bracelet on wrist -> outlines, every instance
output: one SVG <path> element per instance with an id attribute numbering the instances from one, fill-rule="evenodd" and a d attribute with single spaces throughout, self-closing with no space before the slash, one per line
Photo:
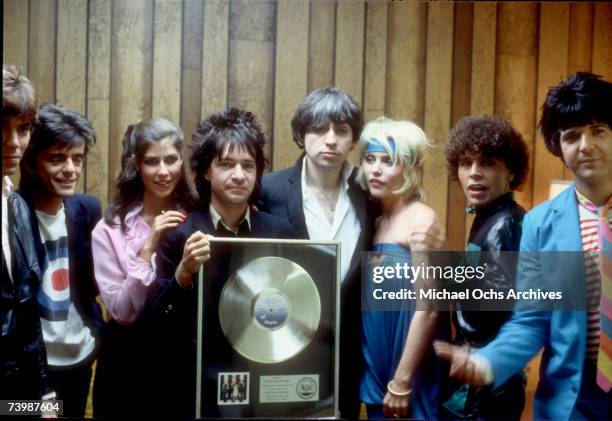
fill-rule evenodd
<path id="1" fill-rule="evenodd" d="M 396 391 L 393 387 L 394 385 L 394 381 L 393 379 L 389 381 L 387 385 L 387 389 L 388 393 L 394 397 L 399 398 L 403 398 L 407 397 L 411 394 L 412 390 L 410 387 L 407 391 L 401 392 Z"/>

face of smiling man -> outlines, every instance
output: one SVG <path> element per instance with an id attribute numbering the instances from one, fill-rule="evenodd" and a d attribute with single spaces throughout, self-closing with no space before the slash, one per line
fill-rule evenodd
<path id="1" fill-rule="evenodd" d="M 56 145 L 44 150 L 38 155 L 36 163 L 36 177 L 39 183 L 42 194 L 54 200 L 61 200 L 74 194 L 76 186 L 82 171 L 85 154 L 85 145 L 81 144 L 76 146 Z"/>

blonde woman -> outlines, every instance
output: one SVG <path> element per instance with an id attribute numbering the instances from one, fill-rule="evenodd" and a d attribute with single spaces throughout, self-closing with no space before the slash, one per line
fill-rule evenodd
<path id="1" fill-rule="evenodd" d="M 402 418 L 437 419 L 438 398 L 441 368 L 432 348 L 432 340 L 441 333 L 439 313 L 432 310 L 416 310 L 413 304 L 396 311 L 362 311 L 363 327 L 362 346 L 365 362 L 365 368 L 360 387 L 360 398 L 366 405 L 369 418 Z M 385 263 L 395 265 L 396 260 L 411 263 L 413 251 L 427 251 L 431 246 L 424 246 L 421 237 L 424 226 L 439 226 L 435 213 L 431 208 L 422 203 L 423 195 L 418 176 L 425 150 L 431 145 L 424 132 L 416 125 L 407 121 L 396 121 L 382 117 L 366 125 L 360 138 L 361 164 L 358 180 L 374 201 L 379 203 L 383 214 L 377 219 L 372 251 L 384 254 Z M 434 247 L 439 247 L 443 240 L 438 238 Z"/>

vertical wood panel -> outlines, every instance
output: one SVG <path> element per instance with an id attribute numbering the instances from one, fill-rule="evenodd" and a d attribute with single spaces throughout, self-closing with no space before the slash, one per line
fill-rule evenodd
<path id="1" fill-rule="evenodd" d="M 567 75 L 571 75 L 579 71 L 591 71 L 592 65 L 593 39 L 593 16 L 594 8 L 593 3 L 570 3 L 569 47 L 568 56 L 568 68 Z M 563 163 L 563 179 L 572 179 L 573 176 L 571 172 Z"/>
<path id="2" fill-rule="evenodd" d="M 389 26 L 388 41 L 389 47 L 387 69 L 387 112 L 391 118 L 402 120 L 410 120 L 421 126 L 423 125 L 425 80 L 425 56 L 427 33 L 427 5 L 422 3 L 404 3 L 394 2 L 389 5 Z"/>
<path id="3" fill-rule="evenodd" d="M 365 16 L 365 4 L 363 0 L 340 0 L 337 7 L 336 24 L 336 41 L 334 77 L 336 86 L 348 92 L 359 106 L 363 108 L 363 94 L 364 42 Z M 353 148 L 347 159 L 354 165 L 359 165 L 359 153 L 358 148 Z"/>
<path id="4" fill-rule="evenodd" d="M 242 0 L 231 2 L 230 13 L 230 41 L 228 106 L 241 108 L 255 113 L 262 125 L 266 139 L 270 139 L 272 131 L 274 98 L 274 51 L 275 19 L 276 3 L 267 1 L 252 2 Z M 271 148 L 268 141 L 265 148 L 265 157 L 271 161 Z"/>
<path id="5" fill-rule="evenodd" d="M 28 76 L 28 26 L 29 12 L 28 1 L 18 0 L 4 0 L 3 5 L 3 63 L 16 65 L 21 68 L 24 73 Z"/>
<path id="6" fill-rule="evenodd" d="M 57 17 L 57 48 L 56 102 L 80 113 L 85 113 L 86 80 L 87 60 L 86 56 L 87 50 L 87 3 L 80 0 L 58 0 Z"/>
<path id="7" fill-rule="evenodd" d="M 96 146 L 90 151 L 87 162 L 86 181 L 86 191 L 90 194 L 97 196 L 105 207 L 108 198 L 109 192 L 114 187 L 115 179 L 109 179 L 109 155 L 110 79 L 111 31 L 111 0 L 89 0 L 89 21 L 87 69 L 87 115 L 96 131 L 97 137 Z M 118 138 L 115 143 L 119 142 Z"/>
<path id="8" fill-rule="evenodd" d="M 568 63 L 568 74 L 572 74 L 578 71 L 590 71 L 592 58 L 593 30 L 593 3 L 570 3 L 570 10 L 569 40 Z"/>
<path id="9" fill-rule="evenodd" d="M 80 0 L 58 0 L 57 13 L 57 46 L 56 69 L 56 103 L 85 115 L 86 103 L 86 91 L 87 17 L 87 3 Z M 86 173 L 86 167 L 79 179 L 76 191 L 84 192 Z"/>
<path id="10" fill-rule="evenodd" d="M 593 56 L 592 66 L 593 73 L 598 74 L 608 81 L 612 80 L 612 4 L 608 3 L 595 3 L 594 17 Z"/>
<path id="11" fill-rule="evenodd" d="M 472 58 L 470 108 L 470 115 L 489 115 L 494 114 L 495 94 L 495 81 L 497 30 L 497 5 L 493 3 L 486 3 L 474 3 L 473 16 Z M 465 214 L 465 244 L 467 244 L 474 216 Z"/>
<path id="12" fill-rule="evenodd" d="M 267 161 L 272 161 L 272 148 L 269 141 L 272 135 L 274 111 L 274 62 L 276 3 L 272 1 L 249 2 L 248 0 L 237 0 L 230 3 L 230 44 L 228 105 L 248 110 L 256 114 L 262 126 L 267 142 L 264 150 Z"/>
<path id="13" fill-rule="evenodd" d="M 192 134 L 201 120 L 202 80 L 202 54 L 203 32 L 203 4 L 201 0 L 187 0 L 184 2 L 183 25 L 182 52 L 181 95 L 181 119 L 180 124 L 184 132 L 185 140 L 185 144 L 189 142 Z"/>
<path id="14" fill-rule="evenodd" d="M 360 106 L 362 105 L 363 93 L 363 81 L 364 41 L 363 36 L 365 24 L 365 3 L 361 0 L 349 1 L 345 0 L 338 1 L 336 21 L 335 84 L 338 88 L 347 91 Z"/>
<path id="15" fill-rule="evenodd" d="M 474 3 L 473 32 L 472 66 L 470 108 L 471 115 L 488 115 L 494 113 L 495 86 L 495 71 L 497 28 L 497 5 L 494 3 Z"/>
<path id="16" fill-rule="evenodd" d="M 334 83 L 334 58 L 335 36 L 336 6 L 334 2 L 311 2 L 310 6 L 309 23 L 308 74 L 308 92 L 317 89 L 324 88 Z M 277 38 L 277 42 L 282 40 Z"/>
<path id="17" fill-rule="evenodd" d="M 155 0 L 154 9 L 154 36 L 153 61 L 152 117 L 163 117 L 170 120 L 175 124 L 179 124 L 180 108 L 181 62 L 181 50 L 182 6 L 181 0 Z"/>
<path id="18" fill-rule="evenodd" d="M 28 76 L 35 84 L 40 104 L 55 101 L 55 79 L 56 57 L 56 0 L 48 0 L 46 1 L 32 1 L 30 2 L 28 70 Z"/>
<path id="19" fill-rule="evenodd" d="M 202 59 L 202 97 L 201 115 L 203 119 L 214 111 L 224 109 L 227 104 L 228 82 L 228 58 L 229 36 L 229 2 L 225 0 L 207 0 L 204 4 L 204 25 Z"/>
<path id="20" fill-rule="evenodd" d="M 209 0 L 204 3 L 204 43 L 202 57 L 202 120 L 212 112 L 225 108 L 227 104 L 228 67 L 229 31 L 229 2 L 222 0 Z"/>
<path id="21" fill-rule="evenodd" d="M 454 8 L 445 3 L 428 3 L 427 53 L 427 67 L 425 101 L 425 117 L 424 128 L 429 138 L 435 142 L 436 147 L 429 151 L 428 155 L 424 162 L 422 182 L 426 195 L 426 201 L 435 211 L 442 224 L 446 225 L 447 215 L 448 179 L 443 152 L 443 144 L 450 126 L 451 110 L 453 47 Z"/>
<path id="22" fill-rule="evenodd" d="M 539 50 L 538 64 L 536 125 L 541 115 L 540 107 L 544 103 L 549 87 L 556 85 L 560 80 L 567 78 L 569 33 L 570 12 L 568 4 L 554 3 L 542 3 L 540 7 L 540 30 L 538 52 Z M 563 178 L 563 163 L 557 159 L 552 159 L 541 137 L 536 133 L 534 152 L 533 204 L 536 205 L 548 199 L 549 193 L 550 179 L 558 179 Z M 548 54 L 549 51 L 555 51 L 557 54 Z"/>
<path id="23" fill-rule="evenodd" d="M 111 77 L 110 130 L 109 173 L 111 180 L 115 178 L 120 168 L 121 144 L 122 137 L 128 125 L 151 116 L 151 89 L 153 4 L 151 0 L 132 0 L 128 2 L 120 1 L 113 1 L 112 20 Z"/>
<path id="24" fill-rule="evenodd" d="M 299 152 L 297 146 L 292 139 L 291 120 L 296 108 L 307 93 L 308 77 L 308 54 L 309 28 L 308 21 L 303 17 L 309 15 L 309 5 L 307 1 L 278 2 L 277 18 L 276 45 L 274 116 L 273 155 L 272 166 L 276 170 L 288 167 L 294 163 Z"/>
<path id="25" fill-rule="evenodd" d="M 364 96 L 363 105 L 365 122 L 370 121 L 385 114 L 386 90 L 387 66 L 387 37 L 388 7 L 387 3 L 371 2 L 366 3 L 366 13 L 364 75 Z"/>
<path id="26" fill-rule="evenodd" d="M 456 124 L 461 118 L 470 114 L 470 102 L 472 61 L 473 4 L 468 2 L 455 4 L 454 29 L 453 67 L 451 125 Z M 465 196 L 458 181 L 453 180 L 453 174 L 449 174 L 449 183 L 447 217 L 447 234 L 449 245 L 452 250 L 464 250 L 466 245 L 465 240 L 466 235 L 465 231 L 466 215 L 463 211 L 466 205 Z"/>
<path id="27" fill-rule="evenodd" d="M 521 132 L 525 139 L 529 150 L 529 173 L 523 190 L 516 194 L 517 201 L 528 210 L 532 206 L 533 156 L 535 132 L 536 96 L 538 4 L 530 3 L 499 3 L 497 55 L 496 68 L 495 113 L 511 121 L 516 128 Z"/>

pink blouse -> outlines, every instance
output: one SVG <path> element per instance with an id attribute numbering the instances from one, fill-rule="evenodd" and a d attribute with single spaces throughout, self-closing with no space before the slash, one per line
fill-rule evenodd
<path id="1" fill-rule="evenodd" d="M 126 233 L 122 232 L 119 222 L 119 218 L 115 218 L 117 226 L 109 226 L 103 219 L 99 221 L 92 233 L 92 245 L 95 275 L 102 299 L 105 306 L 111 315 L 119 324 L 128 325 L 136 320 L 144 308 L 148 288 L 156 279 L 155 254 L 151 257 L 151 262 L 147 262 L 138 256 L 143 247 L 151 229 L 141 214 L 143 207 L 140 203 L 126 214 Z"/>

